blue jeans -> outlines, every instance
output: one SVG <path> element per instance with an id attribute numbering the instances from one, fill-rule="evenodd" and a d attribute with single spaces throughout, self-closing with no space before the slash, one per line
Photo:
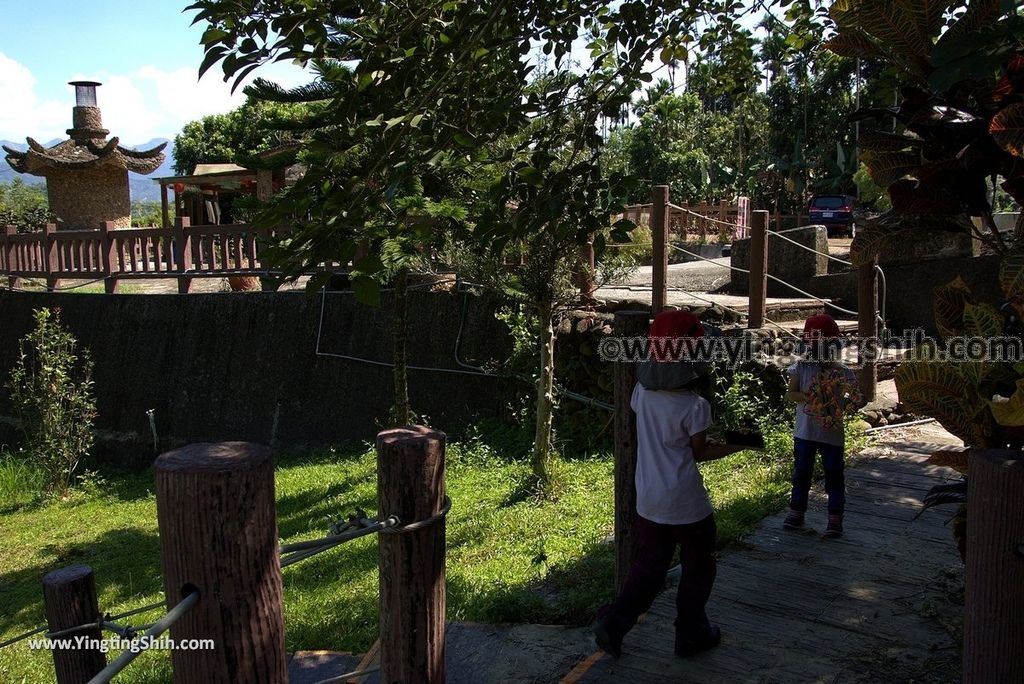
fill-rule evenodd
<path id="1" fill-rule="evenodd" d="M 816 453 L 821 454 L 825 477 L 825 487 L 828 498 L 828 513 L 832 515 L 842 515 L 845 507 L 844 450 L 843 446 L 807 440 L 799 438 L 794 438 L 795 461 L 792 481 L 793 487 L 790 506 L 792 510 L 803 512 L 808 508 L 808 495 L 812 480 Z"/>

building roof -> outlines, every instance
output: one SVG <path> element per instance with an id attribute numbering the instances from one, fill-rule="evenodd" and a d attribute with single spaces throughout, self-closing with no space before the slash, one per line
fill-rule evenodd
<path id="1" fill-rule="evenodd" d="M 3 146 L 7 161 L 16 172 L 45 177 L 49 171 L 58 169 L 79 170 L 103 167 L 122 169 L 144 175 L 152 174 L 167 158 L 163 151 L 168 143 L 161 144 L 151 150 L 137 151 L 122 147 L 117 137 L 99 144 L 92 140 L 81 141 L 67 140 L 47 149 L 32 138 L 27 138 L 28 151 L 22 152 Z"/>

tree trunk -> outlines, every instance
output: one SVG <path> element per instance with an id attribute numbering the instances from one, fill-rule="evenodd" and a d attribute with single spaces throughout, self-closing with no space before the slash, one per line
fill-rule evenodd
<path id="1" fill-rule="evenodd" d="M 407 271 L 403 267 L 395 277 L 395 291 L 393 329 L 394 351 L 394 387 L 395 393 L 394 418 L 396 425 L 403 426 L 413 424 L 409 399 L 408 382 L 407 355 Z"/>
<path id="2" fill-rule="evenodd" d="M 552 427 L 554 411 L 554 356 L 555 336 L 552 321 L 552 305 L 550 301 L 538 302 L 538 321 L 540 329 L 540 371 L 537 383 L 537 396 L 535 441 L 531 463 L 534 474 L 540 484 L 545 485 L 550 481 L 550 463 L 552 447 Z"/>

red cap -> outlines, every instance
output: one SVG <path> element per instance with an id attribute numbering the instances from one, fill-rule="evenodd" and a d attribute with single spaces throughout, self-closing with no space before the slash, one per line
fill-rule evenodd
<path id="1" fill-rule="evenodd" d="M 649 339 L 664 338 L 675 339 L 684 338 L 698 338 L 704 336 L 704 329 L 699 317 L 692 313 L 685 311 L 674 310 L 670 311 L 664 311 L 655 317 L 650 327 Z M 660 358 L 660 347 L 652 347 L 652 354 L 657 361 L 678 360 L 669 358 Z"/>
<path id="2" fill-rule="evenodd" d="M 815 339 L 831 339 L 840 337 L 840 329 L 834 318 L 828 314 L 820 314 L 807 319 L 804 327 L 803 338 L 806 343 Z"/>

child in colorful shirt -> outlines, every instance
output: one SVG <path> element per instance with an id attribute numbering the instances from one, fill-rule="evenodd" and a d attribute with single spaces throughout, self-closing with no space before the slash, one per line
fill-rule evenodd
<path id="1" fill-rule="evenodd" d="M 835 320 L 827 313 L 807 319 L 804 331 L 804 341 L 808 348 L 807 358 L 794 363 L 788 371 L 790 379 L 787 397 L 797 403 L 794 437 L 794 458 L 793 486 L 789 513 L 783 525 L 788 529 L 803 528 L 816 454 L 821 454 L 825 478 L 825 487 L 828 498 L 828 521 L 824 537 L 842 536 L 845 501 L 844 452 L 845 448 L 844 419 L 848 412 L 860 406 L 863 402 L 854 373 L 836 360 L 840 332 Z"/>

